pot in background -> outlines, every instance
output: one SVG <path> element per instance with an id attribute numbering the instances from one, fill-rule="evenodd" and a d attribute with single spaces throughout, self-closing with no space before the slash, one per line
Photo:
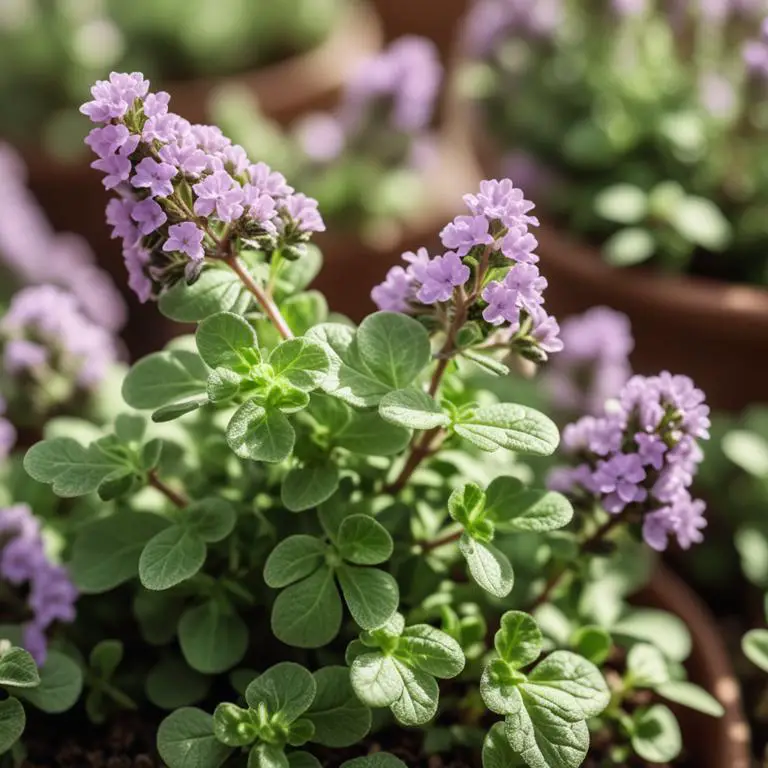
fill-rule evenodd
<path id="1" fill-rule="evenodd" d="M 738 682 L 735 676 L 729 655 L 713 617 L 702 601 L 679 577 L 663 566 L 659 564 L 649 584 L 638 596 L 637 603 L 656 607 L 674 614 L 684 621 L 692 636 L 692 653 L 686 664 L 690 679 L 714 695 L 725 708 L 724 717 L 717 719 L 685 709 L 677 709 L 683 733 L 683 742 L 691 757 L 691 764 L 701 768 L 750 768 L 750 734 L 743 710 Z"/>
<path id="2" fill-rule="evenodd" d="M 237 82 L 244 84 L 255 93 L 268 117 L 287 123 L 303 112 L 332 106 L 348 74 L 357 64 L 375 53 L 381 45 L 381 31 L 375 13 L 364 3 L 352 3 L 347 14 L 324 43 L 309 52 L 255 71 L 227 77 L 157 85 L 172 92 L 172 109 L 193 122 L 206 122 L 205 105 L 209 94 L 218 85 Z M 109 272 L 125 296 L 129 307 L 129 319 L 123 337 L 133 359 L 160 348 L 179 331 L 178 325 L 161 316 L 156 306 L 140 305 L 129 289 L 119 242 L 110 238 L 104 215 L 108 196 L 101 185 L 101 174 L 89 168 L 92 157 L 86 151 L 76 162 L 64 163 L 28 148 L 22 154 L 28 168 L 29 185 L 56 230 L 75 232 L 85 237 L 95 252 L 99 266 Z"/>

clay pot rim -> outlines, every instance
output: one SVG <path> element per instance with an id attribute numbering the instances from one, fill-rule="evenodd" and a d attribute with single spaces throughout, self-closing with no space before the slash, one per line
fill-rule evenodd
<path id="1" fill-rule="evenodd" d="M 642 604 L 652 604 L 674 613 L 685 622 L 691 634 L 693 642 L 693 651 L 688 663 L 692 672 L 691 678 L 700 683 L 721 702 L 725 710 L 723 717 L 718 719 L 700 715 L 721 733 L 714 742 L 715 752 L 710 763 L 717 768 L 751 768 L 750 733 L 743 709 L 738 681 L 733 670 L 729 653 L 708 609 L 700 598 L 683 580 L 663 565 L 658 564 L 649 584 L 640 594 Z"/>
<path id="2" fill-rule="evenodd" d="M 544 254 L 541 262 L 542 272 L 546 276 L 548 263 L 555 263 L 558 271 L 563 273 L 571 280 L 591 283 L 615 298 L 617 307 L 629 304 L 646 306 L 650 314 L 674 317 L 675 322 L 693 327 L 705 323 L 714 334 L 719 327 L 729 338 L 737 334 L 752 338 L 765 340 L 768 335 L 768 291 L 745 284 L 732 284 L 695 276 L 679 275 L 663 275 L 641 267 L 624 269 L 611 266 L 603 261 L 597 248 L 577 242 L 546 221 L 542 221 L 542 227 L 536 234 Z"/>

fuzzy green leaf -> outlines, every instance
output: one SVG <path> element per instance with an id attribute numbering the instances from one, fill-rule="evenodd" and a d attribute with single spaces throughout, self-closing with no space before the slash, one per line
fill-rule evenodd
<path id="1" fill-rule="evenodd" d="M 587 625 L 576 630 L 571 639 L 571 643 L 576 652 L 594 664 L 600 666 L 608 658 L 613 646 L 612 636 L 604 628 L 597 626 Z"/>
<path id="2" fill-rule="evenodd" d="M 289 768 L 322 768 L 322 765 L 316 757 L 310 753 L 303 751 L 294 751 L 287 755 L 288 763 Z M 313 740 L 317 740 L 315 736 Z"/>
<path id="3" fill-rule="evenodd" d="M 228 312 L 222 312 L 205 318 L 199 325 L 195 337 L 199 354 L 203 361 L 212 369 L 220 367 L 240 372 L 247 372 L 251 367 L 259 362 L 258 341 L 253 327 L 241 316 Z"/>
<path id="4" fill-rule="evenodd" d="M 343 520 L 338 530 L 336 541 L 340 555 L 347 561 L 360 565 L 374 565 L 382 563 L 391 557 L 393 550 L 393 541 L 388 531 L 372 517 L 364 514 L 353 514 Z"/>
<path id="5" fill-rule="evenodd" d="M 154 536 L 143 549 L 139 562 L 139 575 L 142 585 L 148 589 L 159 591 L 168 589 L 194 576 L 202 567 L 206 558 L 206 546 L 202 539 L 193 531 L 180 525 L 173 525 Z"/>
<path id="6" fill-rule="evenodd" d="M 236 274 L 231 269 L 205 268 L 193 285 L 187 285 L 185 281 L 179 281 L 160 295 L 158 306 L 163 315 L 178 322 L 185 323 L 198 322 L 215 313 L 233 310 L 242 303 L 245 289 Z"/>
<path id="7" fill-rule="evenodd" d="M 636 753 L 643 759 L 653 763 L 666 763 L 675 760 L 679 755 L 682 749 L 682 739 L 678 722 L 675 716 L 667 706 L 657 704 L 645 709 L 637 710 L 633 715 L 634 731 L 631 737 L 632 746 Z"/>
<path id="8" fill-rule="evenodd" d="M 306 715 L 315 726 L 313 741 L 331 748 L 342 748 L 350 746 L 362 740 L 371 728 L 371 712 L 355 695 L 350 679 L 350 670 L 340 666 L 329 666 L 321 669 L 314 673 L 317 690 L 315 698 Z"/>
<path id="9" fill-rule="evenodd" d="M 289 456 L 293 450 L 295 439 L 295 432 L 287 418 L 281 411 L 273 408 L 267 409 L 250 400 L 242 404 L 232 417 L 227 427 L 226 435 L 227 441 L 232 450 L 241 458 L 274 463 L 280 462 Z"/>
<path id="10" fill-rule="evenodd" d="M 273 588 L 283 588 L 308 576 L 316 571 L 323 562 L 327 547 L 320 539 L 308 535 L 300 534 L 289 537 L 278 544 L 268 557 L 264 569 L 264 578 L 267 585 Z"/>
<path id="11" fill-rule="evenodd" d="M 453 678 L 463 671 L 465 664 L 465 657 L 460 645 L 450 635 L 427 624 L 417 624 L 404 629 L 400 637 L 396 652 L 397 657 L 409 665 L 438 678 Z"/>
<path id="12" fill-rule="evenodd" d="M 713 717 L 722 717 L 725 711 L 721 703 L 704 689 L 692 683 L 685 681 L 675 681 L 671 680 L 655 687 L 656 693 L 667 700 Z"/>
<path id="13" fill-rule="evenodd" d="M 542 633 L 534 619 L 529 615 L 520 611 L 509 611 L 501 616 L 501 625 L 495 636 L 494 642 L 495 648 L 501 659 L 518 668 L 525 666 L 535 661 L 541 653 L 543 642 Z"/>
<path id="14" fill-rule="evenodd" d="M 376 708 L 389 706 L 399 699 L 404 689 L 404 683 L 393 658 L 379 653 L 365 653 L 356 657 L 352 663 L 350 671 L 350 681 L 356 695 L 367 706 Z"/>
<path id="15" fill-rule="evenodd" d="M 309 671 L 301 665 L 291 662 L 284 662 L 271 667 L 248 685 L 245 695 L 248 706 L 255 711 L 260 703 L 265 704 L 271 716 L 279 715 L 280 722 L 286 725 L 291 724 L 307 711 L 314 700 L 317 689 L 315 679 Z"/>
<path id="16" fill-rule="evenodd" d="M 524 488 L 518 479 L 511 477 L 500 477 L 493 480 L 486 491 L 486 513 L 497 525 L 500 530 L 512 532 L 544 532 L 558 529 L 567 525 L 573 517 L 573 507 L 565 496 L 556 492 Z"/>
<path id="17" fill-rule="evenodd" d="M 385 422 L 376 412 L 355 412 L 345 426 L 332 436 L 334 444 L 361 455 L 380 456 L 389 456 L 397 454 L 405 449 L 410 441 L 411 432 L 405 428 Z"/>
<path id="18" fill-rule="evenodd" d="M 384 396 L 379 404 L 379 413 L 385 421 L 410 429 L 426 430 L 446 426 L 450 423 L 450 418 L 433 398 L 421 389 L 409 388 L 391 392 Z"/>
<path id="19" fill-rule="evenodd" d="M 229 670 L 240 662 L 245 654 L 248 642 L 248 629 L 239 615 L 227 607 L 213 600 L 207 602 L 189 609 L 181 617 L 178 628 L 179 643 L 185 659 L 192 668 L 204 674 L 216 674 Z"/>
<path id="20" fill-rule="evenodd" d="M 471 528 L 474 523 L 481 521 L 484 517 L 484 512 L 486 504 L 486 495 L 479 486 L 473 483 L 468 483 L 454 490 L 451 494 L 448 501 L 448 510 L 452 519 L 466 528 Z"/>
<path id="21" fill-rule="evenodd" d="M 682 662 L 686 660 L 691 652 L 692 646 L 691 635 L 685 623 L 676 615 L 660 610 L 648 608 L 633 608 L 610 628 L 611 632 L 615 639 L 622 640 L 627 639 L 632 642 L 646 642 L 652 644 L 660 643 L 659 639 L 663 638 L 661 650 L 670 661 Z"/>
<path id="22" fill-rule="evenodd" d="M 406 765 L 398 758 L 388 753 L 379 752 L 372 755 L 357 758 L 344 762 L 340 768 L 406 768 Z"/>
<path id="23" fill-rule="evenodd" d="M 124 645 L 121 640 L 113 639 L 108 639 L 100 642 L 92 649 L 89 655 L 89 665 L 101 678 L 107 680 L 111 679 L 122 660 L 124 655 Z"/>
<path id="24" fill-rule="evenodd" d="M 283 342 L 274 349 L 270 355 L 269 362 L 273 369 L 275 374 L 287 380 L 295 387 L 303 391 L 311 391 L 317 388 L 327 377 L 330 366 L 328 355 L 321 344 L 307 338 L 295 338 Z"/>
<path id="25" fill-rule="evenodd" d="M 184 510 L 180 523 L 191 530 L 194 534 L 207 543 L 215 543 L 225 539 L 233 532 L 236 522 L 237 514 L 232 504 L 224 499 L 214 497 L 210 497 L 192 503 Z"/>
<path id="26" fill-rule="evenodd" d="M 0 658 L 0 686 L 12 686 L 22 688 L 31 688 L 40 685 L 40 676 L 34 660 L 26 650 L 16 647 L 11 647 Z"/>
<path id="27" fill-rule="evenodd" d="M 482 768 L 522 768 L 526 765 L 522 758 L 513 752 L 505 733 L 504 723 L 498 722 L 493 725 L 485 737 L 482 750 Z"/>
<path id="28" fill-rule="evenodd" d="M 627 657 L 627 667 L 634 685 L 640 687 L 651 688 L 669 681 L 669 672 L 666 660 L 662 652 L 654 646 L 646 643 L 639 643 L 631 648 Z"/>
<path id="29" fill-rule="evenodd" d="M 145 684 L 145 689 L 148 699 L 157 707 L 170 711 L 195 704 L 204 699 L 208 692 L 211 682 L 209 678 L 188 666 L 184 660 L 176 656 L 168 656 L 157 663 L 148 673 Z"/>
<path id="30" fill-rule="evenodd" d="M 500 598 L 506 597 L 512 590 L 514 583 L 514 572 L 507 556 L 491 544 L 478 541 L 463 533 L 459 541 L 459 550 L 467 562 L 471 575 L 480 587 L 494 596 Z"/>
<path id="31" fill-rule="evenodd" d="M 0 702 L 0 754 L 7 752 L 16 743 L 23 733 L 26 725 L 26 717 L 24 709 L 18 699 L 11 697 Z"/>
<path id="32" fill-rule="evenodd" d="M 409 668 L 400 661 L 395 660 L 395 665 L 403 683 L 403 690 L 399 698 L 391 704 L 390 708 L 396 719 L 404 725 L 409 726 L 423 725 L 430 721 L 436 714 L 439 700 L 439 690 L 438 685 L 434 677 L 422 671 Z"/>
<path id="33" fill-rule="evenodd" d="M 45 713 L 52 714 L 59 714 L 72 708 L 80 696 L 83 684 L 83 674 L 79 665 L 68 656 L 56 650 L 50 650 L 44 664 L 39 670 L 40 681 L 37 686 L 29 688 L 20 688 L 12 686 L 7 686 L 8 690 Z"/>
<path id="34" fill-rule="evenodd" d="M 163 720 L 157 732 L 157 745 L 160 756 L 169 768 L 217 768 L 222 765 L 231 753 L 231 749 L 214 737 L 214 724 L 212 716 L 196 708 L 183 708 L 174 712 Z"/>
<path id="35" fill-rule="evenodd" d="M 213 721 L 214 733 L 218 741 L 230 747 L 244 747 L 252 744 L 258 739 L 258 727 L 250 710 L 241 708 L 231 703 L 220 703 L 216 708 L 213 715 Z"/>
<path id="36" fill-rule="evenodd" d="M 314 508 L 330 498 L 337 491 L 339 484 L 339 472 L 335 465 L 329 463 L 308 465 L 291 469 L 284 479 L 281 488 L 281 499 L 286 508 L 294 512 L 299 512 Z"/>
<path id="37" fill-rule="evenodd" d="M 136 409 L 156 409 L 172 403 L 206 393 L 208 369 L 200 357 L 196 353 L 185 350 L 174 350 L 154 353 L 140 360 L 132 366 L 123 383 L 122 394 L 126 403 Z"/>
<path id="38" fill-rule="evenodd" d="M 317 648 L 327 644 L 339 633 L 342 617 L 342 604 L 334 579 L 333 573 L 329 568 L 321 566 L 306 578 L 289 586 L 279 594 L 273 606 L 271 620 L 272 630 L 277 639 L 286 644 L 302 648 Z"/>
<path id="39" fill-rule="evenodd" d="M 492 451 L 503 448 L 530 455 L 548 456 L 552 454 L 559 444 L 559 433 L 555 424 L 543 414 L 526 406 L 511 404 L 497 404 L 477 409 L 470 417 L 455 426 L 455 432 L 483 450 Z"/>
<path id="40" fill-rule="evenodd" d="M 397 582 L 391 574 L 376 568 L 365 568 L 349 565 L 341 565 L 336 571 L 346 603 L 355 622 L 363 629 L 370 630 L 381 626 L 387 622 L 397 610 L 399 602 L 399 591 Z"/>
<path id="41" fill-rule="evenodd" d="M 158 423 L 163 423 L 175 420 L 204 406 L 209 403 L 209 398 L 207 394 L 202 395 L 198 395 L 189 399 L 170 404 L 162 407 L 154 411 L 151 416 L 153 422 Z"/>
<path id="42" fill-rule="evenodd" d="M 263 743 L 259 743 L 251 749 L 248 759 L 247 768 L 289 768 L 289 761 L 282 748 L 273 744 Z"/>

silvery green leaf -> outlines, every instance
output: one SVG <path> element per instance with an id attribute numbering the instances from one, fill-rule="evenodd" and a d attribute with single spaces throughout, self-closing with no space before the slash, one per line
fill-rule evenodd
<path id="1" fill-rule="evenodd" d="M 24 709 L 20 701 L 12 696 L 0 702 L 0 755 L 11 749 L 23 733 L 26 725 L 26 717 Z"/>
<path id="2" fill-rule="evenodd" d="M 227 427 L 226 436 L 228 444 L 238 457 L 273 463 L 280 462 L 289 456 L 293 450 L 295 439 L 295 432 L 287 418 L 281 411 L 274 408 L 265 408 L 251 400 L 242 404 L 232 417 Z"/>
<path id="3" fill-rule="evenodd" d="M 544 532 L 558 529 L 567 525 L 573 517 L 573 507 L 566 497 L 557 492 L 524 488 L 517 478 L 503 476 L 493 480 L 486 491 L 486 513 L 494 522 L 500 530 L 512 532 L 530 531 L 535 532 Z"/>
<path id="4" fill-rule="evenodd" d="M 408 389 L 396 390 L 385 395 L 379 403 L 379 413 L 385 421 L 410 429 L 425 430 L 446 426 L 450 423 L 450 417 L 444 413 L 437 402 L 423 390 L 413 387 Z"/>
<path id="5" fill-rule="evenodd" d="M 677 681 L 671 680 L 655 687 L 656 693 L 667 700 L 713 717 L 722 717 L 725 711 L 721 703 L 705 690 L 695 684 L 685 681 Z"/>
<path id="6" fill-rule="evenodd" d="M 656 704 L 644 709 L 637 710 L 633 715 L 634 729 L 631 738 L 632 747 L 641 758 L 653 763 L 665 763 L 675 760 L 679 755 L 682 749 L 682 739 L 678 722 L 675 716 L 667 706 Z"/>
<path id="7" fill-rule="evenodd" d="M 404 428 L 384 421 L 377 412 L 355 412 L 345 426 L 331 436 L 334 444 L 358 454 L 370 456 L 391 456 L 399 453 L 407 447 L 411 438 L 411 432 Z"/>
<path id="8" fill-rule="evenodd" d="M 370 630 L 381 626 L 387 622 L 397 610 L 399 602 L 399 591 L 397 582 L 391 574 L 376 568 L 365 568 L 345 564 L 338 567 L 336 571 L 346 603 L 354 620 L 361 628 Z"/>
<path id="9" fill-rule="evenodd" d="M 350 671 L 351 684 L 358 698 L 369 707 L 384 707 L 389 706 L 399 699 L 403 692 L 404 683 L 393 658 L 377 652 L 360 654 L 353 660 Z"/>
<path id="10" fill-rule="evenodd" d="M 526 764 L 520 756 L 514 753 L 506 736 L 504 723 L 499 722 L 492 726 L 485 737 L 482 750 L 482 768 L 523 768 Z"/>
<path id="11" fill-rule="evenodd" d="M 160 591 L 168 589 L 194 576 L 202 567 L 205 561 L 207 551 L 205 543 L 193 530 L 180 525 L 173 525 L 156 534 L 145 546 L 139 560 L 139 575 L 142 585 L 148 589 Z"/>
<path id="12" fill-rule="evenodd" d="M 630 649 L 627 658 L 627 669 L 635 686 L 646 688 L 651 688 L 669 681 L 669 672 L 666 659 L 661 651 L 655 646 L 645 643 L 638 643 Z"/>
<path id="13" fill-rule="evenodd" d="M 185 350 L 172 350 L 153 353 L 141 359 L 132 366 L 123 382 L 122 393 L 126 403 L 136 409 L 156 409 L 172 403 L 206 393 L 209 370 L 198 354 Z"/>
<path id="14" fill-rule="evenodd" d="M 473 579 L 480 587 L 494 596 L 500 598 L 506 597 L 512 590 L 514 582 L 514 575 L 512 567 L 506 555 L 491 544 L 478 541 L 463 533 L 459 541 L 459 549 L 466 561 Z"/>
<path id="15" fill-rule="evenodd" d="M 430 721 L 436 714 L 439 700 L 439 687 L 434 677 L 422 671 L 410 668 L 396 659 L 394 663 L 398 673 L 402 680 L 403 688 L 399 698 L 390 705 L 391 710 L 397 720 L 404 725 L 409 726 L 423 725 Z"/>
<path id="16" fill-rule="evenodd" d="M 389 559 L 393 551 L 393 541 L 388 531 L 378 522 L 373 518 L 364 514 L 352 514 L 341 521 L 336 538 L 336 543 L 340 555 L 349 562 L 360 565 L 377 565 Z"/>
<path id="17" fill-rule="evenodd" d="M 161 312 L 167 317 L 178 322 L 187 323 L 199 322 L 210 315 L 220 312 L 234 310 L 242 301 L 245 290 L 237 275 L 231 269 L 210 267 L 203 270 L 198 279 L 191 285 L 187 285 L 185 281 L 180 281 L 160 295 L 158 305 Z"/>
<path id="18" fill-rule="evenodd" d="M 281 343 L 270 353 L 269 362 L 276 375 L 289 381 L 292 386 L 307 392 L 315 389 L 324 381 L 328 374 L 330 366 L 329 357 L 322 344 L 307 338 L 293 338 Z"/>
<path id="19" fill-rule="evenodd" d="M 267 585 L 273 588 L 282 588 L 308 576 L 318 569 L 323 562 L 328 547 L 319 539 L 313 536 L 298 534 L 285 539 L 278 544 L 268 557 L 264 569 L 264 578 Z"/>
<path id="20" fill-rule="evenodd" d="M 339 472 L 335 465 L 328 463 L 326 464 L 311 464 L 291 469 L 284 479 L 281 488 L 281 500 L 287 509 L 293 512 L 304 511 L 318 506 L 329 499 L 337 491 L 339 484 Z"/>
<path id="21" fill-rule="evenodd" d="M 251 367 L 259 362 L 258 341 L 253 327 L 241 316 L 228 312 L 222 312 L 205 318 L 198 326 L 195 337 L 199 354 L 203 361 L 212 369 L 220 367 L 240 372 L 247 372 Z"/>
<path id="22" fill-rule="evenodd" d="M 38 709 L 48 714 L 60 714 L 72 708 L 78 700 L 82 691 L 83 683 L 83 671 L 77 662 L 60 651 L 51 648 L 44 663 L 39 669 L 40 683 L 33 687 L 24 687 L 6 686 L 9 692 L 29 703 Z"/>
<path id="23" fill-rule="evenodd" d="M 453 678 L 463 671 L 465 664 L 465 658 L 461 647 L 456 640 L 444 632 L 426 624 L 418 624 L 405 628 L 402 632 L 395 652 L 397 657 L 407 664 L 437 678 Z"/>
<path id="24" fill-rule="evenodd" d="M 265 704 L 271 716 L 279 714 L 281 723 L 291 724 L 307 711 L 314 700 L 317 688 L 315 679 L 309 671 L 301 665 L 291 662 L 283 662 L 269 668 L 248 685 L 245 695 L 248 706 L 255 711 L 260 703 Z"/>
<path id="25" fill-rule="evenodd" d="M 185 659 L 192 668 L 204 674 L 216 674 L 227 671 L 237 665 L 245 655 L 248 642 L 248 629 L 239 615 L 230 608 L 211 599 L 186 610 L 179 621 L 178 630 L 179 643 Z"/>
<path id="26" fill-rule="evenodd" d="M 501 616 L 501 625 L 495 636 L 494 642 L 495 648 L 500 658 L 518 669 L 535 661 L 541 653 L 543 638 L 540 630 L 534 619 L 528 614 L 521 611 L 509 611 Z"/>
<path id="27" fill-rule="evenodd" d="M 647 608 L 633 608 L 609 628 L 615 640 L 621 642 L 627 639 L 631 642 L 646 642 L 652 644 L 660 643 L 662 652 L 670 661 L 681 662 L 685 661 L 691 653 L 692 645 L 690 633 L 685 623 L 677 616 L 662 610 Z"/>
<path id="28" fill-rule="evenodd" d="M 182 708 L 174 712 L 163 720 L 157 732 L 157 745 L 160 756 L 169 768 L 188 768 L 195 766 L 214 768 L 221 766 L 231 753 L 231 749 L 215 738 L 213 717 L 199 709 L 193 708 Z"/>
<path id="29" fill-rule="evenodd" d="M 340 768 L 406 768 L 406 765 L 399 758 L 387 753 L 379 752 L 372 755 L 357 758 L 344 762 Z"/>
<path id="30" fill-rule="evenodd" d="M 0 655 L 0 686 L 13 686 L 21 688 L 32 688 L 40 684 L 40 676 L 34 660 L 26 650 L 18 647 L 12 647 Z"/>
<path id="31" fill-rule="evenodd" d="M 229 536 L 234 529 L 237 518 L 237 512 L 230 502 L 224 499 L 216 497 L 209 497 L 191 503 L 185 510 L 181 523 L 189 528 L 206 543 L 215 543 L 223 540 Z"/>

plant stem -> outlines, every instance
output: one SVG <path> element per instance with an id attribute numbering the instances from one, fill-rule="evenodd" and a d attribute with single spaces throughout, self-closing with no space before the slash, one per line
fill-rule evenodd
<path id="1" fill-rule="evenodd" d="M 235 272 L 242 283 L 255 298 L 260 307 L 283 339 L 292 339 L 294 335 L 274 302 L 262 289 L 245 268 L 236 255 L 232 254 L 223 261 Z"/>
<path id="2" fill-rule="evenodd" d="M 421 545 L 421 549 L 422 553 L 427 553 L 441 547 L 455 542 L 459 540 L 463 532 L 463 529 L 447 534 L 431 541 L 423 542 Z"/>
<path id="3" fill-rule="evenodd" d="M 613 515 L 604 523 L 590 536 L 580 544 L 579 551 L 580 554 L 587 552 L 604 539 L 624 518 L 624 513 Z M 552 593 L 561 582 L 563 578 L 570 570 L 572 564 L 565 564 L 550 576 L 542 591 L 529 608 L 529 612 L 540 606 L 549 599 Z"/>
<path id="4" fill-rule="evenodd" d="M 148 484 L 160 492 L 177 507 L 182 509 L 188 506 L 189 501 L 185 495 L 176 491 L 171 488 L 163 481 L 159 478 L 155 470 L 151 470 L 148 475 Z"/>
<path id="5" fill-rule="evenodd" d="M 384 488 L 385 492 L 393 495 L 399 493 L 424 459 L 431 455 L 432 451 L 432 443 L 434 439 L 442 430 L 439 426 L 423 433 L 420 439 L 411 445 L 411 452 L 406 462 L 397 478 L 391 483 Z"/>

